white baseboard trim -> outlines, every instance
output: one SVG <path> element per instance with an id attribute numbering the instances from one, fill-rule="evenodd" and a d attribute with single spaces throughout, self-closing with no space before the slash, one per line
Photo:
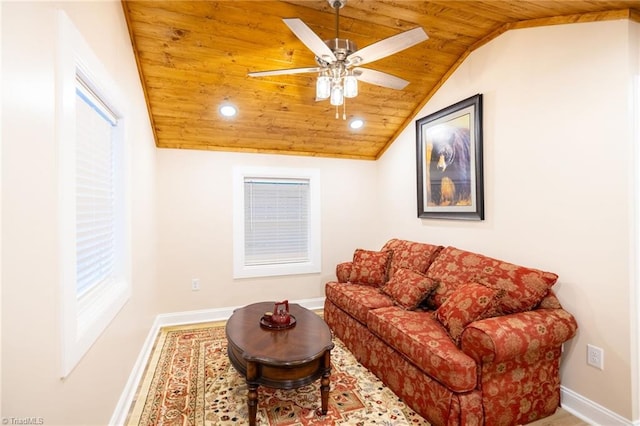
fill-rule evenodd
<path id="1" fill-rule="evenodd" d="M 157 334 L 160 328 L 157 317 L 156 317 L 141 349 L 125 387 L 119 399 L 113 414 L 109 422 L 109 426 L 120 426 L 125 424 L 130 407 L 135 397 L 136 392 L 152 350 Z"/>
<path id="2" fill-rule="evenodd" d="M 573 391 L 561 385 L 561 405 L 563 409 L 575 416 L 592 425 L 623 426 L 640 426 L 640 421 L 633 422 L 592 401 Z"/>
<path id="3" fill-rule="evenodd" d="M 164 314 L 159 314 L 155 319 L 140 352 L 127 382 L 109 422 L 109 426 L 121 426 L 125 424 L 129 411 L 148 361 L 156 338 L 161 328 L 169 326 L 226 320 L 230 317 L 233 312 L 239 306 L 233 307 L 181 312 Z M 310 310 L 322 309 L 324 305 L 324 297 L 319 298 L 307 299 L 292 301 L 289 303 L 296 303 Z"/>

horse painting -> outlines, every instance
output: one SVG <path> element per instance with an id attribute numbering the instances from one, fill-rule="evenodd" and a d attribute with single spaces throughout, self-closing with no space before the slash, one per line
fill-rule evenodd
<path id="1" fill-rule="evenodd" d="M 471 168 L 470 133 L 468 128 L 443 125 L 434 128 L 429 138 L 428 145 L 431 145 L 430 157 L 428 157 L 429 205 L 436 206 L 468 206 L 472 205 L 471 194 Z"/>

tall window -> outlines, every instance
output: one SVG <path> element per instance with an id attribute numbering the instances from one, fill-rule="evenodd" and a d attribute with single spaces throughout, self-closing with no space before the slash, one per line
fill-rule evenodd
<path id="1" fill-rule="evenodd" d="M 234 274 L 236 278 L 260 276 L 299 274 L 320 272 L 319 187 L 319 172 L 312 170 L 269 169 L 236 169 L 235 174 L 234 233 Z"/>
<path id="2" fill-rule="evenodd" d="M 60 217 L 61 301 L 62 375 L 67 377 L 130 297 L 130 273 L 127 199 L 124 182 L 126 178 L 124 132 L 123 98 L 117 86 L 67 16 L 62 10 L 59 15 L 59 32 L 56 83 L 59 173 Z"/>

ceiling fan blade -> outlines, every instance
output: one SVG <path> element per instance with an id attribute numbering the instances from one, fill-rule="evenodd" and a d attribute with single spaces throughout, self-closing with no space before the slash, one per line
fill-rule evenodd
<path id="1" fill-rule="evenodd" d="M 298 68 L 284 69 L 264 71 L 253 72 L 249 72 L 247 76 L 254 77 L 260 77 L 277 75 L 296 74 L 301 73 L 318 72 L 323 69 L 319 67 L 306 67 L 304 68 Z"/>
<path id="2" fill-rule="evenodd" d="M 354 65 L 360 65 L 372 62 L 403 50 L 428 39 L 427 33 L 420 27 L 418 27 L 382 40 L 365 47 L 351 54 L 346 58 Z"/>
<path id="3" fill-rule="evenodd" d="M 367 83 L 385 87 L 397 90 L 403 90 L 410 82 L 390 74 L 366 68 L 354 68 L 353 71 L 354 76 L 359 80 Z"/>
<path id="4" fill-rule="evenodd" d="M 316 34 L 301 20 L 297 18 L 287 18 L 282 20 L 298 38 L 318 57 L 329 63 L 333 62 L 337 60 L 334 53 L 320 37 Z"/>

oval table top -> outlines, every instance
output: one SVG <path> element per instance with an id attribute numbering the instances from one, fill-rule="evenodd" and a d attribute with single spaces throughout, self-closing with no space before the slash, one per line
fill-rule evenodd
<path id="1" fill-rule="evenodd" d="M 265 313 L 273 310 L 275 302 L 259 302 L 235 310 L 227 322 L 226 327 L 226 333 L 229 343 L 242 351 L 244 360 L 279 366 L 293 366 L 306 363 L 319 357 L 334 346 L 330 329 L 324 320 L 317 314 L 297 304 L 289 303 L 289 311 L 296 319 L 296 325 L 291 328 L 276 330 L 267 329 L 260 326 L 260 320 Z"/>

